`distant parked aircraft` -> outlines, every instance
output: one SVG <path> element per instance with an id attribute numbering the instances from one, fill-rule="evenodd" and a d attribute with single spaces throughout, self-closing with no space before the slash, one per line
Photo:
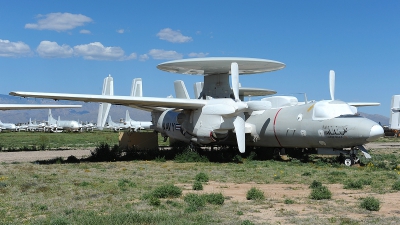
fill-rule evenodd
<path id="1" fill-rule="evenodd" d="M 129 127 L 126 123 L 122 122 L 113 122 L 111 118 L 111 116 L 108 117 L 107 127 L 106 125 L 107 128 L 112 130 L 117 131 L 128 129 L 129 129 Z"/>
<path id="2" fill-rule="evenodd" d="M 15 131 L 16 129 L 16 125 L 12 123 L 2 123 L 0 120 L 0 132 L 3 130 L 8 130 Z"/>
<path id="3" fill-rule="evenodd" d="M 131 131 L 135 131 L 136 132 L 140 130 L 146 129 L 150 129 L 151 125 L 152 127 L 152 122 L 142 121 L 136 121 L 131 119 L 128 110 L 126 110 L 126 114 L 125 123 L 129 128 Z"/>
<path id="4" fill-rule="evenodd" d="M 60 120 L 60 116 L 59 115 L 58 120 L 55 120 L 52 115 L 51 110 L 52 109 L 49 109 L 48 120 L 48 129 L 53 132 L 58 132 L 59 130 L 70 131 L 81 131 L 82 127 L 77 121 L 71 120 Z"/>

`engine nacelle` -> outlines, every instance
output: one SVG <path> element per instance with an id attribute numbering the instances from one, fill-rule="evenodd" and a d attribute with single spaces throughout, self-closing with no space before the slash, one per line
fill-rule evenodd
<path id="1" fill-rule="evenodd" d="M 179 113 L 171 110 L 165 110 L 167 111 L 159 112 L 152 112 L 152 121 L 154 122 L 155 126 L 155 130 L 161 133 L 163 137 L 170 137 L 170 138 L 186 142 L 190 142 L 190 136 L 184 135 L 183 130 L 181 125 L 177 120 Z"/>

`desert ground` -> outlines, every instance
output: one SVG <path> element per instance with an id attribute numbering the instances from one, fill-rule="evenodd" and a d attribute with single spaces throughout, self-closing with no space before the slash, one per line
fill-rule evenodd
<path id="1" fill-rule="evenodd" d="M 251 182 L 238 183 L 215 181 L 209 181 L 204 185 L 204 189 L 201 193 L 222 193 L 225 197 L 227 202 L 237 206 L 239 212 L 242 210 L 248 212 L 240 218 L 243 220 L 247 219 L 255 224 L 324 224 L 328 222 L 332 224 L 365 224 L 358 221 L 369 221 L 368 224 L 374 224 L 368 219 L 375 218 L 382 218 L 385 222 L 381 224 L 400 224 L 400 194 L 397 192 L 384 192 L 381 194 L 374 192 L 369 188 L 365 188 L 358 190 L 344 189 L 343 184 L 328 184 L 326 185 L 332 193 L 332 200 L 313 201 L 309 199 L 310 191 L 308 185 L 302 184 L 265 183 Z M 76 149 L 78 150 L 19 152 L 0 152 L 0 162 L 5 163 L 23 163 L 62 157 L 66 159 L 69 156 L 73 155 L 78 158 L 89 156 L 92 149 Z M 381 201 L 381 207 L 379 211 L 372 211 L 362 210 L 358 208 L 359 199 L 372 195 Z M 246 197 L 246 193 L 252 186 L 264 191 L 267 203 L 261 204 L 248 204 Z M 383 142 L 381 143 L 371 143 L 366 145 L 366 149 L 372 149 L 376 151 L 391 151 L 400 149 L 400 142 Z M 191 192 L 199 193 L 192 190 L 192 183 L 181 183 L 176 186 L 182 187 L 184 195 Z M 174 166 L 173 162 L 168 162 L 163 167 L 169 168 Z M 291 204 L 284 203 L 286 199 L 294 200 Z M 127 162 L 122 162 L 121 167 L 126 167 Z M 326 218 L 323 220 L 312 220 L 312 218 Z M 327 214 L 327 211 L 333 212 Z"/>

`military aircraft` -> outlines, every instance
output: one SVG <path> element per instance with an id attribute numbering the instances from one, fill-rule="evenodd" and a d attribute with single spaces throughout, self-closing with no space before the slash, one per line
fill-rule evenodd
<path id="1" fill-rule="evenodd" d="M 0 121 L 0 133 L 3 130 L 7 130 L 16 131 L 17 126 L 15 125 L 17 124 L 11 123 L 4 123 Z"/>
<path id="2" fill-rule="evenodd" d="M 237 146 L 240 152 L 244 153 L 247 146 L 264 147 L 268 149 L 316 149 L 326 152 L 347 152 L 351 155 L 344 161 L 351 166 L 357 159 L 355 153 L 360 149 L 366 157 L 370 157 L 363 145 L 377 139 L 383 135 L 383 130 L 381 126 L 373 121 L 357 115 L 353 106 L 361 106 L 376 105 L 380 103 L 348 103 L 334 99 L 334 84 L 331 84 L 331 100 L 297 102 L 297 98 L 290 96 L 274 96 L 255 101 L 244 101 L 240 99 L 239 90 L 239 75 L 262 73 L 283 69 L 286 65 L 281 62 L 263 59 L 230 57 L 211 57 L 179 60 L 172 61 L 159 64 L 157 68 L 164 71 L 183 74 L 204 76 L 204 82 L 201 91 L 196 99 L 119 96 L 30 92 L 10 92 L 10 95 L 28 97 L 70 100 L 90 102 L 103 102 L 128 106 L 146 110 L 151 112 L 154 129 L 163 135 L 174 139 L 204 145 L 229 144 Z M 227 143 L 230 136 L 236 136 L 236 141 Z M 232 87 L 228 84 L 230 74 Z"/>
<path id="3" fill-rule="evenodd" d="M 36 104 L 0 104 L 0 110 L 18 110 L 35 109 L 39 109 L 58 108 L 79 108 L 83 106 L 81 105 L 54 105 Z M 12 123 L 2 123 L 0 120 L 0 132 L 3 130 L 15 130 L 19 129 L 19 127 Z"/>
<path id="4" fill-rule="evenodd" d="M 151 129 L 152 124 L 153 126 L 152 122 L 143 121 L 139 121 L 133 120 L 130 118 L 129 112 L 130 111 L 126 110 L 126 117 L 124 123 L 128 126 L 130 130 L 135 132 L 146 129 Z"/>
<path id="5" fill-rule="evenodd" d="M 71 131 L 76 131 L 74 132 L 80 131 L 82 130 L 82 126 L 76 121 L 72 120 L 60 120 L 60 116 L 59 115 L 58 120 L 54 119 L 51 112 L 51 109 L 49 109 L 49 111 L 47 123 L 47 130 L 49 130 L 51 132 Z"/>
<path id="6" fill-rule="evenodd" d="M 128 125 L 122 121 L 118 122 L 113 122 L 111 118 L 111 116 L 109 116 L 108 119 L 106 126 L 106 128 L 111 129 L 109 130 L 113 130 L 117 132 L 118 131 L 129 129 L 129 125 Z"/>

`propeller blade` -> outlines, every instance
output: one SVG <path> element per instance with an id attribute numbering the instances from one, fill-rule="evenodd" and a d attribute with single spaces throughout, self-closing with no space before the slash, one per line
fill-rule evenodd
<path id="1" fill-rule="evenodd" d="M 245 152 L 245 127 L 244 114 L 241 115 L 236 117 L 233 123 L 235 128 L 236 135 L 238 147 L 240 152 L 243 153 Z"/>
<path id="2" fill-rule="evenodd" d="M 330 70 L 329 77 L 329 84 L 330 90 L 331 100 L 332 100 L 336 99 L 334 98 L 335 90 L 335 72 L 332 70 Z"/>
<path id="3" fill-rule="evenodd" d="M 235 99 L 236 100 L 234 101 L 239 100 L 239 73 L 238 64 L 236 62 L 232 62 L 234 63 L 231 63 L 231 69 L 232 83 L 232 87 Z"/>

